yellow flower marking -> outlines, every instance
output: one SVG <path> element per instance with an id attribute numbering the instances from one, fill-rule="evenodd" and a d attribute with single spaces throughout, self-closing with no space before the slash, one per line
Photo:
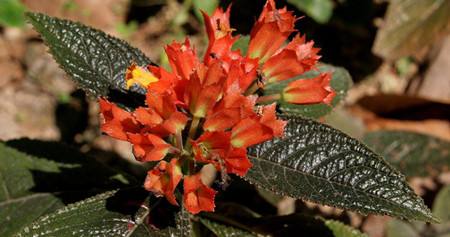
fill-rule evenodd
<path id="1" fill-rule="evenodd" d="M 129 89 L 133 84 L 137 84 L 142 87 L 147 88 L 147 87 L 150 83 L 157 82 L 159 79 L 156 77 L 150 72 L 144 68 L 140 67 L 135 64 L 133 64 L 127 69 L 126 74 L 126 88 Z"/>

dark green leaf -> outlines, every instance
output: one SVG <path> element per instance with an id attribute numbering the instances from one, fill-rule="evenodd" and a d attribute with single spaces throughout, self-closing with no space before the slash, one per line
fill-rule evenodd
<path id="1" fill-rule="evenodd" d="M 288 0 L 288 3 L 292 4 L 298 8 L 299 9 L 305 12 L 308 16 L 312 18 L 319 23 L 324 23 L 328 22 L 332 15 L 333 11 L 333 1 L 331 0 Z"/>
<path id="2" fill-rule="evenodd" d="M 25 6 L 18 0 L 0 0 L 0 25 L 6 26 L 9 27 L 21 27 L 25 25 L 25 19 L 24 15 L 25 11 Z"/>
<path id="3" fill-rule="evenodd" d="M 177 221 L 177 227 L 174 228 L 175 223 L 163 221 L 173 210 L 173 206 L 168 206 L 164 199 L 157 198 L 149 195 L 148 191 L 141 188 L 128 188 L 114 191 L 109 191 L 73 204 L 71 204 L 51 214 L 43 216 L 33 223 L 24 228 L 17 236 L 107 236 L 115 237 L 118 236 L 126 237 L 133 236 L 137 237 L 142 236 L 161 237 L 186 236 L 186 229 L 181 228 Z M 179 215 L 175 218 L 178 219 Z"/>
<path id="4" fill-rule="evenodd" d="M 177 214 L 175 218 L 176 224 L 176 229 L 178 232 L 178 236 L 183 237 L 188 237 L 192 236 L 192 226 L 191 215 L 185 208 L 181 208 L 181 209 Z"/>
<path id="5" fill-rule="evenodd" d="M 333 72 L 332 79 L 330 83 L 332 87 L 336 92 L 336 95 L 332 102 L 333 107 L 337 106 L 345 97 L 348 90 L 351 87 L 352 83 L 351 77 L 348 72 L 344 68 L 340 67 L 336 67 L 329 65 L 322 65 L 318 67 L 318 71 L 310 71 L 303 74 L 297 77 L 278 83 L 267 86 L 264 91 L 265 95 L 279 94 L 286 87 L 288 83 L 299 79 L 303 79 L 312 78 L 316 76 L 321 72 Z M 325 104 L 307 105 L 300 105 L 290 104 L 280 100 L 278 103 L 282 111 L 286 114 L 296 115 L 303 116 L 310 118 L 318 118 L 323 116 L 329 113 L 333 108 Z"/>
<path id="6" fill-rule="evenodd" d="M 122 186 L 124 184 L 117 180 L 120 174 L 107 168 L 91 159 L 85 157 L 80 153 L 70 147 L 52 142 L 44 142 L 28 140 L 18 140 L 0 144 L 0 227 L 0 236 L 10 236 L 42 215 L 49 213 L 71 202 L 79 200 L 105 189 Z M 122 175 L 122 180 L 128 181 Z"/>
<path id="7" fill-rule="evenodd" d="M 450 167 L 450 143 L 440 139 L 421 134 L 404 131 L 389 131 L 377 131 L 366 134 L 363 141 L 376 152 L 382 155 L 391 164 L 407 176 L 426 176 L 436 174 Z"/>
<path id="8" fill-rule="evenodd" d="M 119 192 L 115 191 L 110 191 L 67 206 L 61 209 L 56 212 L 42 217 L 32 224 L 24 228 L 17 236 L 158 236 L 152 235 L 153 231 L 143 222 L 149 213 L 150 207 L 143 207 L 138 203 L 125 203 L 123 199 L 113 200 Z M 137 210 L 133 212 L 126 212 L 127 205 L 135 205 Z M 119 207 L 124 209 L 114 209 Z"/>
<path id="9" fill-rule="evenodd" d="M 289 122 L 283 139 L 276 139 L 258 145 L 249 151 L 250 156 L 253 166 L 245 178 L 256 185 L 280 194 L 359 212 L 365 214 L 373 213 L 390 215 L 402 218 L 426 221 L 436 221 L 420 197 L 418 197 L 408 185 L 402 175 L 390 167 L 382 158 L 354 139 L 332 128 L 314 121 L 291 116 L 282 116 Z"/>
<path id="10" fill-rule="evenodd" d="M 368 237 L 366 234 L 362 233 L 358 230 L 357 230 L 350 226 L 346 225 L 341 222 L 333 220 L 324 220 L 326 226 L 330 229 L 331 229 L 335 237 Z"/>
<path id="11" fill-rule="evenodd" d="M 90 28 L 79 23 L 74 22 L 51 17 L 40 13 L 26 13 L 28 20 L 41 35 L 45 42 L 49 47 L 51 53 L 55 59 L 71 78 L 78 83 L 80 87 L 89 93 L 96 96 L 104 96 L 108 95 L 111 89 L 121 91 L 126 93 L 125 87 L 124 76 L 127 67 L 133 62 L 139 65 L 146 65 L 152 63 L 142 52 L 123 41 L 108 35 L 101 31 Z M 135 85 L 131 90 L 142 94 L 144 90 Z"/>
<path id="12" fill-rule="evenodd" d="M 390 2 L 384 21 L 381 27 L 378 31 L 373 48 L 374 53 L 384 58 L 394 60 L 404 56 L 411 56 L 433 42 L 442 33 L 448 29 L 450 20 L 450 1 L 446 0 L 395 0 Z"/>
<path id="13" fill-rule="evenodd" d="M 296 214 L 287 215 L 279 216 L 267 216 L 259 218 L 251 218 L 253 219 L 239 221 L 239 224 L 244 225 L 255 232 L 260 234 L 264 236 L 298 236 L 300 232 L 302 236 L 309 236 L 332 237 L 333 235 L 332 231 L 328 228 L 323 221 L 319 219 L 314 217 L 296 213 Z"/>
<path id="14" fill-rule="evenodd" d="M 257 236 L 253 234 L 244 230 L 222 224 L 209 220 L 210 219 L 201 218 L 200 220 L 202 224 L 203 224 L 210 230 L 218 237 L 242 237 L 250 237 Z"/>

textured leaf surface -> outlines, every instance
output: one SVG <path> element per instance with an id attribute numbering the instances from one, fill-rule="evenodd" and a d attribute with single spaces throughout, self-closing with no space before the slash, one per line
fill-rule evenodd
<path id="1" fill-rule="evenodd" d="M 44 216 L 29 226 L 25 227 L 17 236 L 31 236 L 35 237 L 40 236 L 151 236 L 152 231 L 146 225 L 142 224 L 148 213 L 149 209 L 141 207 L 134 216 L 125 214 L 107 207 L 108 205 L 117 206 L 110 203 L 117 191 L 110 191 L 67 206 L 50 215 Z"/>
<path id="2" fill-rule="evenodd" d="M 346 225 L 341 222 L 333 220 L 325 220 L 325 225 L 330 229 L 331 229 L 335 237 L 368 237 L 368 235 L 364 234 L 350 226 Z"/>
<path id="3" fill-rule="evenodd" d="M 288 2 L 294 5 L 299 9 L 305 12 L 308 16 L 312 18 L 319 23 L 324 23 L 328 22 L 332 15 L 333 9 L 333 1 L 331 0 L 288 0 Z"/>
<path id="4" fill-rule="evenodd" d="M 257 236 L 244 230 L 222 224 L 212 221 L 208 219 L 203 218 L 201 219 L 200 220 L 202 224 L 203 224 L 210 230 L 218 237 L 252 237 Z"/>
<path id="5" fill-rule="evenodd" d="M 307 105 L 300 105 L 290 104 L 282 101 L 278 101 L 281 110 L 286 114 L 297 115 L 306 117 L 311 118 L 318 118 L 323 116 L 331 112 L 332 108 L 338 105 L 340 101 L 344 99 L 348 90 L 352 84 L 352 80 L 350 75 L 347 70 L 341 67 L 336 67 L 329 65 L 318 65 L 318 71 L 310 71 L 303 74 L 299 76 L 282 82 L 267 86 L 264 91 L 265 95 L 279 94 L 287 85 L 288 83 L 299 79 L 303 79 L 312 78 L 316 76 L 321 72 L 333 72 L 331 83 L 332 88 L 336 91 L 336 95 L 332 102 L 332 107 L 325 104 Z"/>
<path id="6" fill-rule="evenodd" d="M 256 185 L 280 194 L 346 209 L 357 211 L 364 214 L 372 213 L 389 215 L 409 219 L 415 219 L 425 221 L 434 221 L 433 217 L 421 198 L 416 195 L 408 185 L 403 176 L 391 168 L 382 158 L 354 139 L 328 126 L 313 121 L 291 116 L 283 116 L 289 122 L 283 139 L 276 139 L 260 144 L 249 151 L 251 160 L 254 165 L 245 178 Z"/>
<path id="7" fill-rule="evenodd" d="M 97 96 L 104 96 L 108 94 L 110 89 L 120 90 L 124 91 L 124 75 L 127 67 L 133 62 L 139 65 L 146 65 L 152 63 L 142 52 L 123 41 L 108 35 L 101 31 L 90 28 L 79 23 L 74 22 L 51 17 L 40 13 L 27 13 L 28 20 L 41 35 L 45 42 L 49 47 L 51 53 L 55 59 L 71 78 L 79 84 L 79 86 L 91 94 Z M 144 92 L 139 87 L 135 86 L 131 89 L 138 92 Z"/>
<path id="8" fill-rule="evenodd" d="M 424 47 L 431 43 L 442 33 L 449 27 L 450 21 L 450 1 L 446 0 L 391 0 L 384 21 L 378 32 L 374 43 L 373 52 L 378 55 L 388 59 L 397 59 L 403 56 L 409 56 L 419 51 Z"/>
<path id="9" fill-rule="evenodd" d="M 68 203 L 82 199 L 103 189 L 122 186 L 120 182 L 114 179 L 118 174 L 101 165 L 66 146 L 50 142 L 43 142 L 28 140 L 17 140 L 6 143 L 0 143 L 0 227 L 0 236 L 10 236 L 19 231 L 23 226 L 27 225 L 42 215 L 52 212 Z"/>
<path id="10" fill-rule="evenodd" d="M 363 141 L 376 152 L 382 155 L 391 164 L 400 170 L 404 174 L 407 176 L 426 176 L 436 174 L 444 170 L 448 170 L 450 166 L 450 143 L 440 139 L 417 133 L 402 131 L 389 131 L 377 131 L 366 134 Z"/>

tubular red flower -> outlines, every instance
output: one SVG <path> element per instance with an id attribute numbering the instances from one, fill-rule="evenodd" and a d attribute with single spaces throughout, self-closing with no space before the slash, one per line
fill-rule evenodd
<path id="1" fill-rule="evenodd" d="M 264 77 L 268 83 L 272 83 L 278 81 L 286 80 L 310 70 L 315 66 L 320 57 L 316 54 L 321 50 L 313 47 L 314 42 L 312 41 L 305 43 L 305 37 L 300 37 L 298 34 L 286 47 L 268 59 L 263 65 L 262 70 Z"/>
<path id="2" fill-rule="evenodd" d="M 226 173 L 231 173 L 244 177 L 248 171 L 252 166 L 252 164 L 248 158 L 247 155 L 247 149 L 243 148 L 234 148 L 230 149 L 224 160 L 225 162 Z"/>
<path id="3" fill-rule="evenodd" d="M 261 14 L 251 31 L 248 51 L 248 55 L 252 58 L 259 58 L 260 62 L 264 62 L 280 48 L 294 30 L 294 24 L 296 19 L 292 12 L 286 10 L 286 8 L 280 9 L 276 9 L 274 0 L 268 0 L 265 5 Z"/>
<path id="4" fill-rule="evenodd" d="M 205 117 L 208 111 L 215 105 L 218 100 L 222 95 L 222 91 L 226 78 L 226 74 L 220 62 L 214 62 L 208 67 L 201 68 L 193 73 L 189 82 L 187 83 L 185 93 L 185 100 L 189 107 L 191 113 L 196 117 L 201 118 Z"/>
<path id="5" fill-rule="evenodd" d="M 128 134 L 129 140 L 133 145 L 133 152 L 137 160 L 142 161 L 140 162 L 157 161 L 162 160 L 168 153 L 171 146 L 158 136 L 151 134 Z"/>
<path id="6" fill-rule="evenodd" d="M 289 83 L 287 87 L 283 90 L 282 95 L 283 100 L 289 103 L 298 104 L 308 104 L 321 103 L 330 104 L 336 94 L 330 85 L 331 77 L 331 73 L 321 73 L 320 75 L 314 78 L 310 79 L 302 79 Z"/>
<path id="7" fill-rule="evenodd" d="M 236 125 L 239 121 L 245 118 L 255 115 L 254 108 L 256 101 L 256 96 L 243 96 L 238 87 L 234 86 L 229 89 L 222 99 L 208 114 L 204 123 L 203 128 L 207 131 L 224 131 L 229 129 Z"/>
<path id="8" fill-rule="evenodd" d="M 216 58 L 220 58 L 223 59 L 227 57 L 231 57 L 231 55 L 235 55 L 231 50 L 232 46 L 237 39 L 236 37 L 232 37 L 231 33 L 233 30 L 230 26 L 229 18 L 230 16 L 230 6 L 225 13 L 221 8 L 216 9 L 212 16 L 208 16 L 205 12 L 202 12 L 209 41 L 208 47 L 205 54 L 204 60 L 205 64 L 209 65 L 211 61 Z"/>
<path id="9" fill-rule="evenodd" d="M 101 98 L 99 100 L 100 110 L 103 117 L 103 121 L 101 126 L 101 130 L 110 136 L 120 140 L 128 140 L 127 132 L 135 133 L 139 132 L 140 128 L 138 123 L 131 113 L 123 110 L 116 105 L 106 100 Z"/>
<path id="10" fill-rule="evenodd" d="M 220 160 L 224 158 L 230 148 L 230 142 L 231 132 L 204 132 L 198 139 L 192 142 L 193 146 L 193 150 L 195 157 L 196 161 L 214 164 L 218 168 L 220 168 Z"/>
<path id="11" fill-rule="evenodd" d="M 241 93 L 244 93 L 252 83 L 257 78 L 258 60 L 247 58 L 241 58 L 230 61 L 229 66 L 226 86 L 226 90 L 231 87 L 235 84 L 237 84 L 239 88 Z"/>
<path id="12" fill-rule="evenodd" d="M 178 159 L 173 158 L 169 163 L 165 161 L 160 161 L 158 165 L 153 168 L 152 170 L 148 171 L 146 179 L 144 185 L 145 189 L 153 193 L 157 196 L 165 196 L 170 203 L 174 205 L 178 205 L 174 193 L 176 187 L 182 178 L 182 174 L 181 169 L 178 163 Z"/>
<path id="13" fill-rule="evenodd" d="M 191 47 L 190 42 L 188 38 L 186 38 L 184 43 L 182 44 L 175 42 L 171 44 L 166 46 L 165 50 L 170 64 L 173 72 L 182 79 L 189 80 L 190 75 L 199 63 L 195 50 Z"/>
<path id="14" fill-rule="evenodd" d="M 263 108 L 262 116 L 259 116 L 251 118 L 247 118 L 240 121 L 237 125 L 233 127 L 232 132 L 232 138 L 231 143 L 234 147 L 239 148 L 246 148 L 250 146 L 258 144 L 276 137 L 282 136 L 286 123 L 285 121 L 276 119 L 275 109 L 276 105 L 274 103 Z"/>
<path id="15" fill-rule="evenodd" d="M 198 174 L 184 177 L 184 182 L 184 206 L 191 214 L 196 214 L 202 211 L 214 211 L 215 206 L 214 201 L 215 196 L 216 192 L 215 190 L 203 184 L 200 177 L 200 172 Z"/>

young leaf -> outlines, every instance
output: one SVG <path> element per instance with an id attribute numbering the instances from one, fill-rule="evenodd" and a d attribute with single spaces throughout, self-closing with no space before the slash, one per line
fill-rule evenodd
<path id="1" fill-rule="evenodd" d="M 348 90 L 352 84 L 352 80 L 350 75 L 345 69 L 341 67 L 337 67 L 329 65 L 320 65 L 317 71 L 309 71 L 299 76 L 279 83 L 275 83 L 271 85 L 266 86 L 264 90 L 264 95 L 279 94 L 288 84 L 288 83 L 299 79 L 312 78 L 316 76 L 321 72 L 333 72 L 332 78 L 330 83 L 332 88 L 336 91 L 336 95 L 332 102 L 332 107 L 325 104 L 306 105 L 302 105 L 290 104 L 281 100 L 277 101 L 280 106 L 281 111 L 285 114 L 287 114 L 307 117 L 310 118 L 318 118 L 323 116 L 331 112 L 332 108 L 338 105 L 345 97 Z"/>
<path id="2" fill-rule="evenodd" d="M 423 48 L 430 44 L 443 33 L 448 29 L 450 18 L 450 1 L 446 0 L 404 0 L 400 1 L 391 1 L 386 14 L 382 27 L 378 30 L 373 47 L 373 52 L 378 55 L 386 59 L 394 60 L 404 56 L 410 56 L 419 51 Z"/>
<path id="3" fill-rule="evenodd" d="M 232 50 L 240 50 L 240 51 L 242 55 L 246 55 L 248 50 L 249 40 L 250 42 L 250 36 L 246 35 L 244 36 L 240 36 L 238 40 L 232 45 Z"/>
<path id="4" fill-rule="evenodd" d="M 204 225 L 218 237 L 247 237 L 254 237 L 257 236 L 253 234 L 244 230 L 218 223 L 205 218 L 200 218 L 200 222 Z"/>
<path id="5" fill-rule="evenodd" d="M 386 237 L 420 237 L 420 235 L 411 225 L 411 224 L 401 220 L 392 219 L 394 220 L 389 221 L 386 226 Z"/>
<path id="6" fill-rule="evenodd" d="M 350 226 L 346 225 L 341 222 L 333 220 L 324 220 L 325 225 L 332 231 L 335 237 L 368 237 L 366 234 L 362 233 L 358 230 L 357 230 Z"/>
<path id="7" fill-rule="evenodd" d="M 332 15 L 333 11 L 333 1 L 331 0 L 288 0 L 289 3 L 294 5 L 299 9 L 305 12 L 308 16 L 312 18 L 317 22 L 323 24 L 328 22 Z"/>
<path id="8" fill-rule="evenodd" d="M 6 26 L 9 27 L 23 27 L 25 24 L 24 14 L 25 12 L 25 6 L 18 0 L 1 0 L 0 3 L 0 25 Z"/>
<path id="9" fill-rule="evenodd" d="M 282 139 L 275 139 L 256 146 L 249 151 L 250 156 L 253 166 L 249 171 L 245 179 L 256 185 L 283 195 L 304 199 L 319 203 L 356 211 L 365 214 L 373 213 L 389 215 L 407 219 L 415 219 L 425 221 L 436 221 L 420 197 L 418 197 L 408 185 L 402 175 L 390 167 L 382 158 L 354 139 L 332 128 L 314 121 L 291 116 L 282 116 L 289 122 Z"/>
<path id="10" fill-rule="evenodd" d="M 51 53 L 55 59 L 71 78 L 83 89 L 95 96 L 106 96 L 111 89 L 122 91 L 126 93 L 125 89 L 124 75 L 127 68 L 132 62 L 142 65 L 152 64 L 152 62 L 139 50 L 130 46 L 126 42 L 108 35 L 101 31 L 90 28 L 79 23 L 60 19 L 37 13 L 27 13 L 26 15 L 28 20 L 40 34 L 49 48 Z M 143 93 L 143 90 L 136 86 L 130 90 Z"/>
<path id="11" fill-rule="evenodd" d="M 23 139 L 0 144 L 0 187 L 0 213 L 0 236 L 11 236 L 42 215 L 52 212 L 68 203 L 79 200 L 96 193 L 103 189 L 108 189 L 121 186 L 121 183 L 114 179 L 119 174 L 90 159 L 86 158 L 82 154 L 67 146 L 51 142 L 42 142 Z"/>
<path id="12" fill-rule="evenodd" d="M 195 14 L 199 20 L 203 20 L 203 15 L 202 17 L 201 11 L 203 11 L 207 13 L 208 15 L 212 15 L 212 14 L 219 4 L 219 1 L 217 0 L 206 0 L 208 1 L 202 0 L 192 0 L 193 8 Z"/>
<path id="13" fill-rule="evenodd" d="M 377 131 L 366 134 L 363 141 L 376 152 L 385 157 L 388 162 L 407 176 L 426 176 L 440 173 L 441 171 L 446 170 L 450 167 L 450 161 L 449 157 L 450 153 L 450 143 L 440 139 L 421 134 L 404 131 L 389 131 Z"/>
<path id="14" fill-rule="evenodd" d="M 450 227 L 450 185 L 447 185 L 440 190 L 434 201 L 432 211 L 433 209 L 433 214 L 437 217 L 441 219 L 441 224 L 439 224 L 435 225 L 435 228 L 439 231 L 445 233 L 449 233 Z"/>

